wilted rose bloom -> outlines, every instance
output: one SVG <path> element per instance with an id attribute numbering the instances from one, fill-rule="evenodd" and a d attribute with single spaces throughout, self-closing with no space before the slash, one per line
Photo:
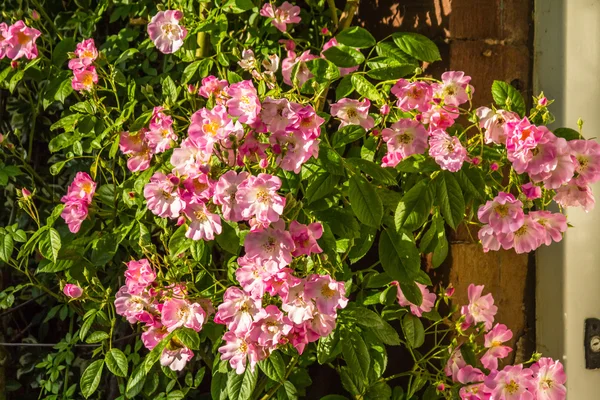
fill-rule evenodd
<path id="1" fill-rule="evenodd" d="M 183 18 L 183 13 L 178 10 L 170 10 L 166 11 L 160 11 L 154 16 L 152 18 L 147 28 L 149 36 L 159 50 L 163 53 L 167 54 L 176 52 L 180 48 L 181 48 L 187 35 L 187 29 L 184 27 L 179 25 L 179 21 Z"/>
<path id="2" fill-rule="evenodd" d="M 74 76 L 71 83 L 74 90 L 79 91 L 90 91 L 98 81 L 98 77 L 95 66 L 90 65 L 84 69 L 80 70 L 75 70 L 73 74 Z"/>
<path id="3" fill-rule="evenodd" d="M 66 284 L 63 289 L 63 293 L 68 297 L 75 299 L 76 299 L 82 296 L 83 292 L 82 288 L 74 284 Z"/>
<path id="4" fill-rule="evenodd" d="M 590 187 L 588 186 L 578 186 L 572 183 L 570 183 L 557 188 L 554 200 L 558 204 L 564 207 L 582 207 L 587 213 L 595 207 L 595 200 Z"/>
<path id="5" fill-rule="evenodd" d="M 27 27 L 23 21 L 19 20 L 8 28 L 5 34 L 0 31 L 0 33 L 4 39 L 1 44 L 4 48 L 4 54 L 10 59 L 15 60 L 25 56 L 28 59 L 35 59 L 38 55 L 38 50 L 35 41 L 41 34 L 41 32 L 33 28 Z"/>

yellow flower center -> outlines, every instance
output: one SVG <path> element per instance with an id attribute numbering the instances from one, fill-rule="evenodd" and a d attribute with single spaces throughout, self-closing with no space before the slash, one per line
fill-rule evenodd
<path id="1" fill-rule="evenodd" d="M 323 297 L 328 298 L 328 299 L 333 297 L 335 295 L 336 291 L 330 288 L 328 284 L 324 284 L 322 287 L 320 292 Z"/>
<path id="2" fill-rule="evenodd" d="M 212 123 L 205 124 L 203 125 L 203 129 L 205 133 L 212 135 L 210 136 L 215 136 L 217 132 L 217 131 L 220 126 L 218 122 L 210 122 Z"/>
<path id="3" fill-rule="evenodd" d="M 499 216 L 504 218 L 505 217 L 508 215 L 508 206 L 506 205 L 497 205 L 494 209 L 494 210 Z"/>
<path id="4" fill-rule="evenodd" d="M 24 45 L 28 44 L 30 41 L 31 40 L 29 36 L 22 32 L 18 32 L 17 35 L 17 39 L 19 43 L 19 44 Z"/>

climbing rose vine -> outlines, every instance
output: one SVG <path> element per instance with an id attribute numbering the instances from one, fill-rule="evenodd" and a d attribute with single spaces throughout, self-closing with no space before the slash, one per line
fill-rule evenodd
<path id="1" fill-rule="evenodd" d="M 420 34 L 397 32 L 379 42 L 365 29 L 352 25 L 352 3 L 343 14 L 331 1 L 288 2 L 232 0 L 224 2 L 100 2 L 96 9 L 82 6 L 59 13 L 50 6 L 34 10 L 10 9 L 0 27 L 1 86 L 11 95 L 10 121 L 3 123 L 0 138 L 0 185 L 11 211 L 0 229 L 0 266 L 17 282 L 0 293 L 0 308 L 13 318 L 20 306 L 12 305 L 19 299 L 43 308 L 39 336 L 22 331 L 14 341 L 60 341 L 41 356 L 15 357 L 19 378 L 9 389 L 49 398 L 133 398 L 294 399 L 299 397 L 328 399 L 565 399 L 566 376 L 561 363 L 534 353 L 511 362 L 513 331 L 495 319 L 498 309 L 491 294 L 476 282 L 468 287 L 468 304 L 457 303 L 454 287 L 431 281 L 429 272 L 443 264 L 449 252 L 449 239 L 461 228 L 486 252 L 505 250 L 526 253 L 561 240 L 568 228 L 567 207 L 594 208 L 590 185 L 600 180 L 600 144 L 582 137 L 582 121 L 577 129 L 545 127 L 554 121 L 544 94 L 526 100 L 512 85 L 496 80 L 491 88 L 494 104 L 473 105 L 475 89 L 468 72 L 448 71 L 432 77 L 424 67 L 441 59 L 436 44 Z M 327 369 L 340 378 L 317 395 L 312 386 Z M 388 350 L 404 357 L 388 369 Z"/>

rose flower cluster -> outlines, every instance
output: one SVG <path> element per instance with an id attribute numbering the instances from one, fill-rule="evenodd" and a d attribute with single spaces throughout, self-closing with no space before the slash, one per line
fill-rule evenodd
<path id="1" fill-rule="evenodd" d="M 96 187 L 96 183 L 86 172 L 78 172 L 68 189 L 67 194 L 60 199 L 64 204 L 64 208 L 60 216 L 64 219 L 72 233 L 77 233 L 80 229 L 81 225 L 88 215 L 88 210 L 95 192 Z"/>
<path id="2" fill-rule="evenodd" d="M 82 42 L 77 44 L 74 54 L 75 58 L 69 60 L 68 67 L 73 71 L 72 88 L 77 91 L 90 91 L 98 81 L 98 77 L 95 66 L 91 64 L 98 58 L 98 52 L 93 39 L 87 39 Z"/>
<path id="3" fill-rule="evenodd" d="M 156 273 L 147 259 L 128 261 L 125 275 L 126 281 L 116 294 L 115 303 L 116 312 L 127 319 L 129 323 L 144 323 L 144 332 L 141 337 L 145 347 L 151 350 L 170 333 L 181 327 L 189 328 L 199 332 L 210 315 L 214 312 L 210 299 L 190 299 L 185 284 L 173 284 L 162 288 L 156 281 Z M 160 359 L 161 365 L 166 366 L 175 371 L 180 371 L 195 354 L 176 338 L 172 338 L 162 352 Z"/>

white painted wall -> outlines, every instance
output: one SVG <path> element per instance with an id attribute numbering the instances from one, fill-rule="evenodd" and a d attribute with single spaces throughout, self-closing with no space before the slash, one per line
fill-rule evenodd
<path id="1" fill-rule="evenodd" d="M 566 366 L 568 377 L 568 400 L 600 400 L 600 370 L 586 370 L 584 358 L 584 319 L 592 317 L 600 318 L 600 183 L 593 187 L 597 200 L 597 208 L 588 214 L 579 209 L 568 209 L 568 220 L 575 226 L 568 231 L 562 243 L 540 249 L 537 255 L 537 339 L 539 351 L 556 358 L 562 358 Z M 585 121 L 583 132 L 586 138 L 600 137 L 600 0 L 535 0 L 535 40 L 534 85 L 536 91 L 543 90 L 548 97 L 557 99 L 551 107 L 557 118 L 554 127 L 567 126 L 575 128 L 579 117 Z"/>

